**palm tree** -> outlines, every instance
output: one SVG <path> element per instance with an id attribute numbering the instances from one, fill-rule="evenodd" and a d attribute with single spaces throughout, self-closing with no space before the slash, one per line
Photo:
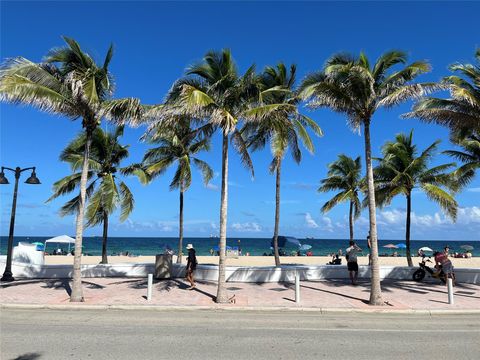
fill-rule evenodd
<path id="1" fill-rule="evenodd" d="M 326 63 L 322 71 L 308 75 L 301 85 L 301 96 L 308 101 L 308 106 L 313 108 L 326 107 L 346 115 L 350 126 L 355 130 L 359 130 L 363 126 L 365 146 L 366 175 L 368 190 L 368 199 L 371 245 L 371 282 L 370 305 L 383 305 L 379 273 L 375 197 L 371 156 L 370 126 L 375 112 L 382 107 L 392 107 L 409 99 L 417 98 L 425 94 L 427 90 L 437 89 L 439 85 L 434 83 L 421 85 L 411 82 L 419 75 L 430 70 L 429 64 L 423 61 L 415 62 L 396 71 L 392 71 L 393 66 L 406 63 L 407 58 L 405 53 L 398 51 L 384 52 L 372 66 L 364 53 L 360 53 L 358 58 L 345 54 L 335 54 Z"/>
<path id="2" fill-rule="evenodd" d="M 221 130 L 222 138 L 222 180 L 221 189 L 219 257 L 219 275 L 216 302 L 221 303 L 229 302 L 225 282 L 227 213 L 228 195 L 228 150 L 230 141 L 241 157 L 242 164 L 250 170 L 253 176 L 253 167 L 245 141 L 237 128 L 240 121 L 248 121 L 253 118 L 259 118 L 262 114 L 267 116 L 270 112 L 287 105 L 279 104 L 259 105 L 260 93 L 260 79 L 255 73 L 255 67 L 251 66 L 243 75 L 239 75 L 236 65 L 229 50 L 225 49 L 219 52 L 211 51 L 206 54 L 202 61 L 189 67 L 187 71 L 187 77 L 179 80 L 170 91 L 164 113 L 168 117 L 172 114 L 185 115 L 200 119 L 206 119 L 209 124 Z"/>
<path id="3" fill-rule="evenodd" d="M 205 186 L 213 177 L 213 171 L 206 162 L 197 158 L 196 155 L 202 151 L 207 151 L 210 149 L 209 124 L 194 130 L 191 129 L 191 121 L 189 118 L 181 117 L 172 125 L 161 122 L 157 122 L 150 126 L 144 138 L 151 144 L 158 144 L 159 146 L 148 150 L 145 155 L 142 162 L 142 169 L 146 172 L 147 183 L 162 174 L 171 166 L 177 162 L 177 168 L 173 179 L 170 184 L 170 190 L 178 189 L 180 194 L 179 225 L 179 238 L 177 264 L 182 262 L 183 242 L 183 218 L 184 192 L 191 186 L 192 174 L 191 163 L 201 171 Z"/>
<path id="4" fill-rule="evenodd" d="M 323 135 L 320 127 L 311 119 L 304 115 L 298 113 L 298 104 L 300 100 L 294 90 L 296 71 L 296 65 L 290 65 L 290 72 L 282 62 L 275 67 L 266 67 L 261 78 L 263 91 L 261 93 L 262 103 L 266 105 L 271 104 L 284 104 L 289 106 L 272 112 L 265 119 L 261 113 L 259 121 L 247 122 L 241 130 L 243 136 L 247 139 L 247 143 L 254 151 L 265 147 L 268 141 L 272 152 L 273 158 L 269 168 L 270 172 L 276 174 L 275 220 L 273 242 L 276 267 L 280 266 L 280 261 L 278 245 L 278 240 L 280 217 L 280 187 L 282 162 L 285 154 L 289 148 L 295 162 L 300 163 L 302 154 L 298 142 L 299 138 L 307 149 L 313 154 L 314 146 L 306 129 L 307 125 L 318 135 Z"/>
<path id="5" fill-rule="evenodd" d="M 364 186 L 364 182 L 361 176 L 361 168 L 360 157 L 353 159 L 344 154 L 340 154 L 337 160 L 329 165 L 328 177 L 320 181 L 321 185 L 318 190 L 320 192 L 326 192 L 339 190 L 340 192 L 322 206 L 321 212 L 326 213 L 342 202 L 349 201 L 349 220 L 350 240 L 354 240 L 354 220 L 360 216 L 362 207 L 361 202 L 358 196 Z"/>
<path id="6" fill-rule="evenodd" d="M 450 91 L 451 98 L 447 99 L 442 99 L 430 97 L 421 99 L 414 107 L 412 112 L 405 114 L 404 117 L 410 118 L 415 117 L 429 123 L 434 122 L 438 124 L 446 126 L 453 130 L 472 129 L 478 133 L 480 130 L 480 49 L 477 49 L 475 54 L 476 64 L 462 64 L 458 63 L 450 66 L 450 71 L 459 72 L 463 77 L 454 75 L 446 77 L 442 80 L 442 85 Z"/>
<path id="7" fill-rule="evenodd" d="M 413 143 L 413 129 L 408 135 L 401 133 L 396 136 L 395 141 L 386 143 L 382 148 L 383 158 L 378 159 L 379 164 L 374 170 L 374 175 L 376 187 L 376 198 L 380 206 L 388 205 L 396 195 L 404 195 L 407 201 L 406 220 L 406 251 L 408 266 L 413 266 L 411 257 L 410 238 L 412 203 L 412 191 L 417 188 L 424 192 L 430 200 L 436 202 L 454 221 L 456 218 L 458 205 L 454 198 L 453 194 L 448 192 L 455 188 L 455 182 L 453 177 L 444 171 L 455 166 L 454 163 L 443 164 L 430 168 L 429 164 L 436 153 L 440 141 L 435 141 L 418 155 L 417 147 Z"/>
<path id="8" fill-rule="evenodd" d="M 66 116 L 73 120 L 81 118 L 86 137 L 86 143 L 82 166 L 79 205 L 76 222 L 76 235 L 72 291 L 70 297 L 70 302 L 79 302 L 84 300 L 81 282 L 81 263 L 84 211 L 89 161 L 89 154 L 93 132 L 103 118 L 117 122 L 122 122 L 126 120 L 139 120 L 143 113 L 137 98 L 111 99 L 114 89 L 112 76 L 108 68 L 114 52 L 111 45 L 102 65 L 98 65 L 91 56 L 82 51 L 78 43 L 73 39 L 65 37 L 66 47 L 52 49 L 46 57 L 43 63 L 35 63 L 21 57 L 15 58 L 7 61 L 0 67 L 0 100 L 18 104 L 30 105 L 48 113 Z"/>
<path id="9" fill-rule="evenodd" d="M 126 184 L 118 178 L 118 172 L 123 170 L 118 168 L 122 160 L 129 156 L 128 147 L 120 144 L 119 139 L 123 134 L 123 126 L 119 126 L 112 132 L 104 132 L 100 127 L 95 129 L 92 134 L 89 162 L 89 170 L 87 176 L 86 198 L 88 205 L 86 209 L 86 227 L 92 227 L 103 223 L 102 259 L 101 264 L 108 264 L 107 246 L 109 219 L 110 215 L 120 208 L 120 221 L 126 220 L 134 208 L 134 201 L 132 193 Z M 54 194 L 49 198 L 47 202 L 59 197 L 77 191 L 80 184 L 83 155 L 85 151 L 86 141 L 86 133 L 81 133 L 61 153 L 60 160 L 70 163 L 73 174 L 65 177 L 54 183 L 53 190 Z M 77 214 L 80 206 L 80 194 L 67 202 L 60 210 L 60 216 Z"/>

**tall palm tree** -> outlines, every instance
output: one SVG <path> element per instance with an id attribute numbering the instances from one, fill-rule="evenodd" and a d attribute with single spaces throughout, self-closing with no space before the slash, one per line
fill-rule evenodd
<path id="1" fill-rule="evenodd" d="M 413 143 L 413 129 L 408 135 L 401 133 L 396 135 L 395 141 L 387 142 L 382 148 L 383 158 L 378 159 L 379 163 L 374 170 L 374 175 L 376 187 L 376 198 L 379 205 L 384 206 L 389 204 L 396 195 L 404 195 L 407 203 L 406 218 L 406 251 L 408 266 L 413 266 L 411 255 L 410 238 L 412 203 L 412 191 L 417 188 L 424 192 L 430 200 L 436 202 L 454 221 L 456 218 L 458 205 L 451 191 L 456 188 L 453 176 L 445 171 L 455 166 L 454 162 L 429 168 L 429 165 L 437 150 L 440 141 L 435 141 L 418 155 L 417 147 Z"/>
<path id="2" fill-rule="evenodd" d="M 446 126 L 453 130 L 472 129 L 479 133 L 480 131 L 480 49 L 477 49 L 475 53 L 476 64 L 463 64 L 457 63 L 450 66 L 451 71 L 460 73 L 460 76 L 454 75 L 446 77 L 442 80 L 441 84 L 450 91 L 451 98 L 447 99 L 428 97 L 422 99 L 414 106 L 413 111 L 403 116 L 409 118 L 415 117 L 426 122 L 434 122 L 438 124 Z"/>
<path id="3" fill-rule="evenodd" d="M 329 170 L 326 178 L 321 181 L 321 185 L 318 190 L 319 192 L 340 191 L 331 199 L 324 204 L 321 209 L 321 213 L 326 213 L 339 204 L 346 201 L 349 201 L 349 226 L 350 240 L 353 241 L 354 237 L 354 220 L 360 216 L 362 207 L 361 202 L 359 198 L 359 194 L 364 186 L 364 182 L 361 175 L 361 161 L 360 157 L 353 159 L 344 154 L 340 154 L 337 160 L 329 165 Z"/>
<path id="4" fill-rule="evenodd" d="M 142 168 L 146 174 L 147 183 L 162 174 L 171 166 L 176 163 L 177 167 L 174 177 L 170 184 L 170 190 L 178 189 L 180 196 L 179 201 L 180 205 L 179 212 L 179 238 L 177 263 L 182 263 L 183 243 L 183 218 L 184 192 L 190 187 L 192 179 L 192 164 L 201 171 L 205 186 L 213 177 L 213 171 L 209 165 L 204 161 L 195 156 L 200 152 L 210 150 L 209 124 L 197 129 L 191 129 L 191 119 L 179 116 L 174 124 L 157 122 L 150 126 L 144 138 L 147 141 L 151 144 L 158 144 L 159 146 L 148 150 L 145 154 L 142 163 Z"/>
<path id="5" fill-rule="evenodd" d="M 170 113 L 190 116 L 195 118 L 204 119 L 215 128 L 220 129 L 222 136 L 222 180 L 221 189 L 219 257 L 219 275 L 216 302 L 221 303 L 229 302 L 225 282 L 227 213 L 228 195 L 228 150 L 230 141 L 240 155 L 242 164 L 250 170 L 253 176 L 253 166 L 247 150 L 247 146 L 238 129 L 239 121 L 248 121 L 254 117 L 258 118 L 261 114 L 266 115 L 278 108 L 286 106 L 282 104 L 259 105 L 260 80 L 255 73 L 255 67 L 251 66 L 242 76 L 238 73 L 237 68 L 230 51 L 226 49 L 220 51 L 209 51 L 201 61 L 187 68 L 187 77 L 179 80 L 170 91 L 164 112 L 168 117 Z"/>
<path id="6" fill-rule="evenodd" d="M 427 90 L 437 89 L 439 85 L 434 83 L 421 85 L 411 82 L 419 75 L 430 70 L 429 64 L 423 61 L 414 62 L 396 71 L 391 70 L 393 66 L 406 63 L 407 57 L 405 53 L 398 51 L 384 52 L 372 66 L 364 53 L 360 53 L 359 58 L 346 54 L 336 54 L 329 59 L 321 71 L 308 75 L 301 85 L 301 96 L 308 101 L 308 106 L 313 108 L 326 107 L 346 115 L 350 126 L 355 130 L 359 130 L 363 126 L 365 146 L 366 175 L 368 190 L 368 199 L 371 245 L 371 283 L 370 304 L 375 305 L 383 304 L 381 292 L 379 272 L 375 197 L 371 157 L 371 145 L 370 130 L 371 122 L 376 111 L 382 107 L 392 107 L 409 99 L 417 98 L 425 94 Z"/>
<path id="7" fill-rule="evenodd" d="M 264 113 L 260 114 L 260 121 L 247 122 L 241 130 L 242 134 L 246 139 L 248 146 L 254 150 L 263 149 L 269 142 L 273 158 L 269 168 L 271 174 L 276 173 L 275 221 L 273 240 L 274 255 L 276 267 L 280 266 L 280 261 L 278 245 L 278 240 L 280 217 L 280 190 L 282 161 L 289 148 L 293 158 L 297 164 L 301 161 L 302 154 L 298 143 L 300 139 L 307 150 L 313 153 L 314 147 L 306 128 L 310 127 L 316 135 L 323 135 L 320 127 L 310 118 L 297 112 L 300 100 L 295 91 L 296 65 L 291 65 L 289 71 L 284 63 L 280 63 L 275 67 L 266 67 L 261 77 L 262 90 L 261 94 L 261 103 L 265 105 L 274 104 L 284 104 L 289 106 L 271 112 L 268 117 L 264 117 Z"/>
<path id="8" fill-rule="evenodd" d="M 123 126 L 119 126 L 112 132 L 105 132 L 99 127 L 93 131 L 89 159 L 89 168 L 87 176 L 86 197 L 87 206 L 85 216 L 87 221 L 85 226 L 90 227 L 103 224 L 102 260 L 101 264 L 108 264 L 107 249 L 109 218 L 118 208 L 120 212 L 120 221 L 125 221 L 133 210 L 134 204 L 134 199 L 129 187 L 118 177 L 120 162 L 129 156 L 128 147 L 119 143 L 119 139 L 123 134 Z M 73 173 L 54 183 L 53 188 L 54 194 L 46 201 L 51 201 L 56 198 L 77 191 L 81 180 L 81 173 L 86 143 L 86 133 L 81 133 L 61 153 L 60 160 L 69 163 Z M 60 210 L 60 216 L 77 214 L 80 206 L 80 195 L 77 195 L 66 203 Z"/>
<path id="9" fill-rule="evenodd" d="M 70 302 L 79 302 L 84 300 L 81 282 L 81 262 L 83 231 L 84 211 L 89 162 L 88 161 L 93 132 L 103 118 L 117 122 L 141 119 L 142 111 L 139 100 L 134 98 L 112 99 L 114 88 L 112 76 L 108 68 L 113 55 L 113 49 L 111 45 L 102 65 L 98 65 L 91 56 L 82 51 L 78 43 L 73 39 L 64 37 L 67 46 L 53 49 L 47 55 L 42 63 L 35 63 L 21 57 L 8 60 L 0 67 L 0 100 L 16 104 L 30 105 L 48 113 L 66 116 L 73 120 L 81 118 L 86 137 L 86 143 L 82 166 L 80 185 L 79 209 L 76 221 L 76 235 L 72 290 L 70 298 Z"/>

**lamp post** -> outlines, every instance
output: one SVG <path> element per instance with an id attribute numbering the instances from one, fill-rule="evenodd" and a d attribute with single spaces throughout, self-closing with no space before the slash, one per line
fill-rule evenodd
<path id="1" fill-rule="evenodd" d="M 12 258 L 13 243 L 14 229 L 16 206 L 17 198 L 18 184 L 21 173 L 28 170 L 32 170 L 31 176 L 24 182 L 28 184 L 36 185 L 41 184 L 39 180 L 36 176 L 35 167 L 30 167 L 22 169 L 19 166 L 14 169 L 6 167 L 1 167 L 0 178 L 0 185 L 10 184 L 9 183 L 8 179 L 5 177 L 4 170 L 8 170 L 15 173 L 15 181 L 13 197 L 10 223 L 8 245 L 7 254 L 7 258 L 5 270 L 1 279 L 0 280 L 8 282 L 15 281 L 11 270 Z"/>

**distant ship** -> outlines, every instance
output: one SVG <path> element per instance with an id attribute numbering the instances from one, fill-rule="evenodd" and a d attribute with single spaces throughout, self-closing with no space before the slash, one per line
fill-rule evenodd
<path id="1" fill-rule="evenodd" d="M 316 238 L 314 237 L 306 237 L 307 240 L 313 240 Z"/>
<path id="2" fill-rule="evenodd" d="M 210 238 L 213 239 L 219 238 L 219 236 L 217 235 L 210 234 Z"/>

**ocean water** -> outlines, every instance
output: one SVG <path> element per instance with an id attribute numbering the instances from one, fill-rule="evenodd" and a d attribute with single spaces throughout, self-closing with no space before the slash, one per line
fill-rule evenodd
<path id="1" fill-rule="evenodd" d="M 110 237 L 108 241 L 107 248 L 109 256 L 127 252 L 136 255 L 153 255 L 162 253 L 169 248 L 177 252 L 178 246 L 178 238 L 170 237 L 148 238 L 138 237 Z M 241 248 L 244 255 L 248 252 L 252 256 L 271 253 L 270 244 L 271 238 L 227 238 L 227 245 Z M 441 250 L 447 243 L 450 247 L 450 252 L 465 252 L 459 246 L 467 244 L 474 247 L 473 256 L 480 256 L 480 241 L 467 241 L 412 240 L 411 246 L 414 255 L 419 247 L 427 246 L 434 250 Z M 323 256 L 335 253 L 340 249 L 344 252 L 348 245 L 348 240 L 328 239 L 299 239 L 301 244 L 307 244 L 312 246 L 311 250 L 315 256 Z M 218 245 L 218 238 L 195 238 L 184 238 L 184 247 L 189 243 L 193 244 L 198 255 L 210 255 L 210 250 Z M 102 237 L 84 237 L 83 244 L 83 252 L 92 256 L 101 255 L 102 243 Z M 405 241 L 399 240 L 387 240 L 381 239 L 379 243 L 379 254 L 392 254 L 395 250 L 400 256 L 405 255 L 405 249 L 393 249 L 383 248 L 384 245 L 392 243 L 397 244 Z M 19 242 L 43 242 L 50 237 L 14 237 L 14 246 Z M 0 236 L 0 254 L 6 254 L 8 237 Z M 367 250 L 366 240 L 362 239 L 356 241 L 366 254 Z M 46 251 L 53 250 L 55 246 L 49 243 Z M 286 249 L 287 253 L 296 249 L 291 246 Z"/>

